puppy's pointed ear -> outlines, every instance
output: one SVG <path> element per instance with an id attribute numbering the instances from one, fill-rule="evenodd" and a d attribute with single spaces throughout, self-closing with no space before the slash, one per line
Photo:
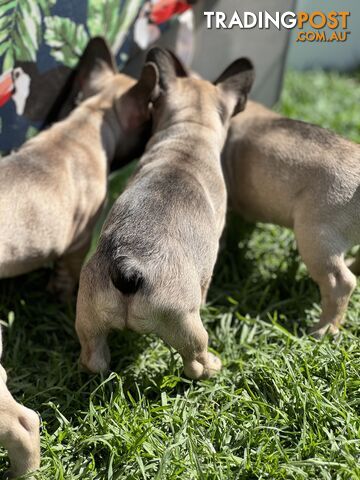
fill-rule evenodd
<path id="1" fill-rule="evenodd" d="M 147 63 L 151 63 L 155 65 L 158 71 L 158 81 L 160 89 L 166 92 L 176 80 L 176 72 L 174 63 L 171 55 L 167 51 L 159 47 L 155 47 L 150 49 L 147 55 L 146 60 Z"/>
<path id="2" fill-rule="evenodd" d="M 82 56 L 76 69 L 77 85 L 78 83 L 79 90 L 84 98 L 87 98 L 101 91 L 107 79 L 113 77 L 117 72 L 117 68 L 115 58 L 111 51 L 110 47 L 105 39 L 101 37 L 96 37 L 90 40 Z"/>
<path id="3" fill-rule="evenodd" d="M 86 68 L 91 69 L 95 60 L 101 60 L 106 67 L 115 74 L 117 71 L 117 67 L 116 63 L 115 58 L 108 43 L 105 38 L 101 37 L 95 37 L 90 39 L 83 53 L 79 63 L 79 67 L 86 69 Z"/>
<path id="4" fill-rule="evenodd" d="M 139 79 L 135 85 L 125 94 L 121 101 L 121 111 L 119 114 L 124 130 L 129 131 L 140 128 L 145 123 L 150 120 L 151 112 L 149 104 L 157 99 L 159 94 L 159 73 L 156 65 L 151 62 L 147 62 L 143 68 Z"/>
<path id="5" fill-rule="evenodd" d="M 175 67 L 176 75 L 179 77 L 187 77 L 191 76 L 189 71 L 178 57 L 172 50 L 168 49 L 165 50 L 169 53 L 171 57 Z"/>
<path id="6" fill-rule="evenodd" d="M 141 73 L 140 77 L 136 85 L 140 95 L 144 97 L 148 102 L 152 102 L 156 100 L 159 94 L 159 79 L 160 77 L 158 68 L 155 63 L 151 62 L 147 62 L 144 66 Z"/>
<path id="7" fill-rule="evenodd" d="M 255 71 L 252 62 L 246 58 L 240 58 L 232 63 L 220 76 L 214 83 L 222 92 L 224 98 L 229 107 L 229 108 L 233 115 L 243 111 L 246 105 L 248 95 L 255 79 Z"/>
<path id="8" fill-rule="evenodd" d="M 98 93 L 102 89 L 107 78 L 114 75 L 117 71 L 116 62 L 109 46 L 104 38 L 100 37 L 94 37 L 88 43 L 76 67 L 71 73 L 64 87 L 64 95 L 61 95 L 61 107 L 56 115 L 57 120 L 65 118 L 76 105 L 80 101 Z"/>

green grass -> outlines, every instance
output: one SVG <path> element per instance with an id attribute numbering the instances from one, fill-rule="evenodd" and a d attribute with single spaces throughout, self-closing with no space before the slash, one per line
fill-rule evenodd
<path id="1" fill-rule="evenodd" d="M 25 277 L 0 283 L 0 317 L 4 322 L 5 349 L 4 362 L 9 374 L 9 386 L 19 401 L 41 412 L 45 426 L 42 436 L 42 463 L 38 479 L 225 479 L 360 479 L 360 324 L 358 320 L 360 289 L 356 290 L 352 298 L 346 326 L 337 342 L 327 338 L 319 343 L 306 335 L 306 330 L 319 315 L 318 292 L 299 259 L 291 231 L 269 225 L 249 225 L 234 217 L 229 222 L 203 319 L 210 334 L 211 349 L 221 355 L 225 367 L 218 377 L 210 381 L 192 382 L 182 378 L 180 357 L 153 336 L 138 336 L 130 332 L 114 334 L 111 340 L 113 373 L 105 378 L 87 376 L 76 369 L 79 347 L 74 331 L 74 307 L 60 307 L 44 290 L 50 272 L 45 270 Z M 327 126 L 360 142 L 359 78 L 319 73 L 288 73 L 280 110 L 288 115 Z M 0 471 L 8 466 L 5 452 L 0 449 Z M 123 182 L 123 174 L 113 180 L 113 189 Z"/>

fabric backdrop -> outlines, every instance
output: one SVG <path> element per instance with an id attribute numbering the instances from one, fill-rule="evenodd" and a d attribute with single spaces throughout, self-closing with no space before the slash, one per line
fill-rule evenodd
<path id="1" fill-rule="evenodd" d="M 189 4 L 194 2 L 182 0 L 4 0 L 0 1 L 0 153 L 6 153 L 17 148 L 29 137 L 42 127 L 59 93 L 79 59 L 90 38 L 99 35 L 106 37 L 116 56 L 118 65 L 121 69 L 129 58 L 141 50 L 145 50 L 158 39 L 174 20 L 176 16 L 181 15 L 183 51 L 191 44 L 192 22 L 192 13 Z M 180 43 L 178 49 L 182 48 Z"/>

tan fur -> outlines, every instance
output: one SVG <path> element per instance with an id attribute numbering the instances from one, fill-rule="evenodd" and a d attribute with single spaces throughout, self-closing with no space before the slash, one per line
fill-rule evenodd
<path id="1" fill-rule="evenodd" d="M 226 206 L 226 191 L 221 166 L 220 157 L 231 115 L 235 108 L 243 108 L 253 80 L 252 66 L 248 60 L 232 65 L 217 87 L 203 80 L 186 78 L 176 78 L 171 62 L 165 53 L 156 49 L 153 56 L 160 73 L 160 84 L 163 91 L 155 100 L 153 113 L 154 133 L 136 171 L 124 192 L 115 203 L 103 227 L 96 253 L 82 270 L 77 305 L 76 328 L 82 347 L 80 363 L 93 373 L 108 370 L 110 359 L 107 337 L 111 329 L 129 328 L 139 333 L 155 333 L 180 353 L 184 363 L 185 374 L 194 379 L 210 377 L 221 369 L 221 361 L 208 351 L 208 335 L 200 318 L 200 307 L 206 296 L 217 254 L 219 239 L 224 225 Z"/>
<path id="2" fill-rule="evenodd" d="M 167 158 L 160 154 L 159 159 L 151 162 L 148 155 L 140 160 L 139 171 L 157 168 L 160 176 L 162 169 L 177 168 L 176 154 L 172 160 L 171 149 L 176 148 L 188 155 L 197 157 L 197 163 L 183 164 L 185 171 L 193 177 L 196 188 L 203 190 L 212 212 L 211 219 L 215 221 L 213 230 L 199 224 L 199 230 L 205 228 L 207 236 L 213 236 L 213 249 L 205 255 L 211 255 L 203 284 L 204 291 L 202 294 L 197 271 L 180 256 L 178 260 L 182 265 L 181 271 L 177 271 L 176 248 L 171 258 L 166 259 L 166 254 L 159 260 L 167 271 L 164 277 L 173 271 L 174 279 L 157 278 L 158 290 L 151 295 L 139 293 L 129 298 L 117 290 L 108 279 L 103 259 L 95 255 L 82 270 L 78 297 L 76 327 L 82 346 L 81 363 L 88 370 L 94 372 L 108 370 L 110 355 L 106 340 L 109 328 L 128 328 L 140 333 L 155 333 L 180 352 L 183 358 L 186 375 L 192 378 L 205 378 L 218 371 L 222 367 L 219 359 L 207 351 L 208 335 L 203 326 L 199 313 L 199 308 L 211 278 L 213 265 L 216 259 L 219 238 L 224 225 L 226 206 L 226 195 L 219 159 L 216 163 L 216 151 L 219 156 L 224 139 L 224 130 L 216 113 L 210 108 L 211 102 L 207 101 L 208 109 L 194 125 L 198 135 L 194 138 L 190 132 L 192 128 L 180 135 L 175 147 L 171 135 L 184 125 L 190 112 L 183 111 L 186 117 L 182 118 L 182 113 L 175 118 L 162 118 L 159 132 L 152 139 L 148 147 L 149 151 L 159 145 L 163 153 L 169 147 Z M 199 111 L 196 107 L 199 97 L 184 80 L 178 80 L 177 103 L 181 104 L 181 98 L 194 105 L 194 114 Z M 208 85 L 202 86 L 203 98 L 214 95 L 214 91 L 206 92 Z M 214 157 L 210 161 L 203 151 L 214 152 Z M 146 267 L 156 270 L 157 259 Z M 199 145 L 195 138 L 203 137 L 203 144 Z M 111 214 L 102 230 L 104 231 L 112 218 Z M 150 274 L 156 276 L 160 274 L 155 271 Z M 136 181 L 136 176 L 129 185 Z"/>
<path id="3" fill-rule="evenodd" d="M 312 277 L 320 287 L 322 306 L 321 322 L 315 327 L 316 335 L 322 336 L 326 331 L 337 333 L 339 326 L 343 321 L 350 296 L 356 285 L 355 277 L 345 264 L 344 255 L 349 248 L 360 242 L 360 223 L 359 219 L 360 205 L 360 150 L 359 146 L 328 131 L 315 126 L 284 118 L 255 102 L 248 102 L 246 110 L 232 120 L 227 142 L 223 154 L 223 164 L 231 208 L 249 220 L 274 223 L 294 229 L 299 251 Z"/>
<path id="4" fill-rule="evenodd" d="M 89 246 L 94 225 L 99 216 L 106 198 L 109 166 L 114 158 L 127 159 L 144 140 L 145 126 L 150 122 L 149 95 L 145 84 L 122 74 L 115 74 L 111 54 L 106 45 L 98 38 L 95 43 L 109 60 L 110 66 L 103 62 L 94 64 L 94 69 L 89 68 L 96 59 L 92 56 L 89 46 L 87 59 L 91 63 L 83 62 L 89 76 L 85 81 L 84 96 L 95 95 L 82 103 L 65 119 L 28 141 L 18 152 L 0 160 L 0 278 L 11 277 L 29 272 L 53 261 L 57 261 L 54 278 L 50 281 L 50 287 L 63 298 L 67 298 L 76 287 L 82 263 Z M 0 443 L 8 449 L 14 472 L 19 475 L 39 467 L 39 423 L 37 415 L 16 403 L 6 388 L 4 372 L 1 367 L 2 379 L 0 383 Z"/>
<path id="5" fill-rule="evenodd" d="M 69 277 L 77 280 L 82 260 L 91 239 L 92 229 L 102 208 L 106 196 L 108 165 L 114 155 L 119 133 L 116 129 L 116 121 L 113 116 L 111 99 L 129 89 L 135 82 L 128 77 L 119 74 L 115 85 L 111 85 L 106 91 L 84 102 L 69 117 L 26 143 L 20 151 L 1 160 L 0 169 L 0 213 L 1 222 L 0 237 L 0 278 L 10 277 L 29 272 L 61 257 L 64 264 L 71 261 L 69 257 L 79 254 L 79 264 L 68 268 Z M 114 129 L 107 128 L 105 135 L 105 128 L 110 121 L 115 123 Z"/>
<path id="6" fill-rule="evenodd" d="M 40 464 L 40 448 L 39 419 L 38 415 L 33 411 L 17 403 L 10 393 L 6 385 L 6 373 L 0 363 L 0 444 L 4 446 L 8 451 L 11 464 L 11 477 L 16 477 L 36 470 Z M 2 350 L 1 329 L 0 330 L 0 362 Z"/>

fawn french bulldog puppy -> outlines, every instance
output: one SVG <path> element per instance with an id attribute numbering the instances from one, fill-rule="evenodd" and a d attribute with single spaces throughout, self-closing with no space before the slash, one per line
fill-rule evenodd
<path id="1" fill-rule="evenodd" d="M 322 307 L 320 321 L 314 328 L 314 336 L 321 336 L 328 331 L 334 334 L 338 333 L 339 325 L 343 322 L 349 299 L 356 285 L 356 279 L 353 273 L 360 273 L 360 260 L 355 261 L 351 269 L 347 267 L 344 257 L 346 251 L 360 242 L 360 146 L 320 127 L 299 121 L 285 118 L 250 100 L 244 112 L 232 119 L 222 160 L 231 208 L 249 220 L 273 223 L 294 229 L 300 254 L 311 276 L 320 288 Z"/>
<path id="2" fill-rule="evenodd" d="M 8 450 L 11 464 L 11 471 L 10 475 L 16 477 L 36 470 L 40 464 L 40 448 L 39 419 L 38 415 L 33 411 L 17 403 L 12 396 L 7 388 L 6 384 L 7 376 L 1 364 L 0 365 L 0 444 Z M 0 329 L 0 362 L 2 351 L 1 327 Z"/>
<path id="3" fill-rule="evenodd" d="M 42 266 L 50 261 L 57 260 L 57 265 L 52 285 L 53 290 L 58 291 L 65 297 L 73 290 L 77 282 L 82 262 L 90 244 L 92 230 L 104 203 L 107 191 L 107 175 L 112 158 L 127 160 L 135 157 L 139 150 L 139 145 L 144 145 L 144 137 L 150 121 L 150 114 L 148 106 L 150 92 L 145 75 L 137 82 L 128 76 L 115 73 L 115 65 L 112 55 L 103 42 L 104 55 L 94 59 L 88 55 L 92 65 L 85 65 L 88 71 L 88 77 L 83 79 L 82 91 L 85 97 L 96 94 L 80 104 L 65 120 L 58 122 L 29 141 L 18 151 L 0 160 L 0 278 L 11 277 L 29 272 Z"/>
<path id="4" fill-rule="evenodd" d="M 153 86 L 153 133 L 137 170 L 123 193 L 115 203 L 103 227 L 96 253 L 82 269 L 77 304 L 76 328 L 82 348 L 80 363 L 93 373 L 108 370 L 110 357 L 107 339 L 110 330 L 128 328 L 140 333 L 155 333 L 181 353 L 187 377 L 195 379 L 208 377 L 221 369 L 221 361 L 208 351 L 208 335 L 202 323 L 199 310 L 208 289 L 217 255 L 219 239 L 224 225 L 226 208 L 226 191 L 221 167 L 220 156 L 231 116 L 244 108 L 254 77 L 252 64 L 246 59 L 237 60 L 221 75 L 215 85 L 203 80 L 177 77 L 171 56 L 164 50 L 155 47 L 148 53 L 146 68 Z"/>

